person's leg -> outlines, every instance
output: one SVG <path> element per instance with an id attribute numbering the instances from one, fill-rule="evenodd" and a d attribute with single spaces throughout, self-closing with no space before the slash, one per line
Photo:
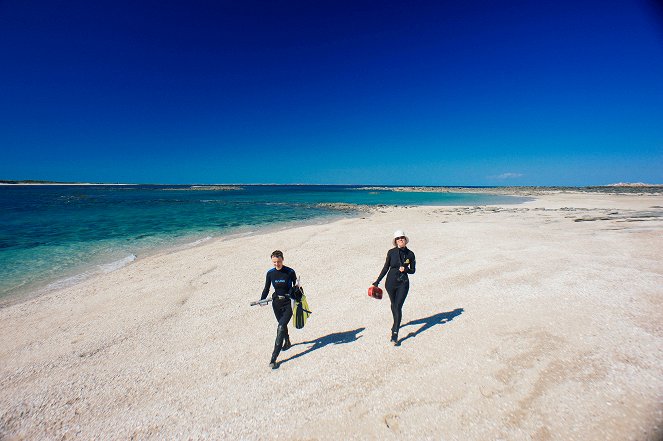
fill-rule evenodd
<path id="1" fill-rule="evenodd" d="M 285 328 L 284 342 L 283 343 L 282 350 L 285 351 L 291 348 L 292 344 L 291 343 L 287 326 Z"/>
<path id="2" fill-rule="evenodd" d="M 278 323 L 282 314 L 282 306 L 280 301 L 279 301 L 275 298 L 272 302 L 272 306 L 275 317 Z"/>
<path id="3" fill-rule="evenodd" d="M 283 313 L 279 321 L 279 325 L 284 327 L 284 338 L 282 348 L 282 350 L 288 350 L 292 346 L 290 341 L 288 329 L 288 324 L 292 318 L 293 313 L 292 308 L 290 301 L 288 301 L 283 309 Z"/>
<path id="4" fill-rule="evenodd" d="M 277 329 L 277 333 L 273 353 L 269 365 L 272 369 L 276 369 L 278 366 L 276 360 L 281 350 L 283 343 L 285 331 L 284 333 L 284 327 L 278 324 Z"/>
<path id="5" fill-rule="evenodd" d="M 278 367 L 276 361 L 279 354 L 284 345 L 284 341 L 287 334 L 287 325 L 292 316 L 292 310 L 290 305 L 290 301 L 286 299 L 286 301 L 279 302 L 274 308 L 274 310 L 278 320 L 277 333 L 273 353 L 270 362 L 270 366 L 274 369 Z"/>
<path id="6" fill-rule="evenodd" d="M 291 319 L 292 319 L 293 311 L 289 300 L 287 300 L 283 306 L 281 315 L 279 319 L 278 318 L 279 324 L 285 328 L 285 334 L 287 335 L 288 334 L 287 330 L 287 326 Z"/>
<path id="7" fill-rule="evenodd" d="M 392 328 L 392 333 L 391 340 L 396 346 L 398 343 L 398 333 L 400 328 L 402 317 L 402 308 L 408 293 L 409 287 L 409 283 L 403 283 L 397 287 L 394 293 L 392 304 L 392 311 L 394 320 Z"/>
<path id="8" fill-rule="evenodd" d="M 391 336 L 390 341 L 395 342 L 397 338 L 398 329 L 396 324 L 400 322 L 397 298 L 398 285 L 393 284 L 387 284 L 386 289 L 390 300 L 391 312 L 392 312 L 393 322 L 391 330 Z"/>
<path id="9" fill-rule="evenodd" d="M 397 314 L 395 315 L 394 328 L 393 330 L 397 332 L 400 328 L 402 317 L 402 310 L 403 306 L 408 294 L 409 287 L 409 283 L 405 283 L 397 288 L 395 295 L 395 299 Z"/>

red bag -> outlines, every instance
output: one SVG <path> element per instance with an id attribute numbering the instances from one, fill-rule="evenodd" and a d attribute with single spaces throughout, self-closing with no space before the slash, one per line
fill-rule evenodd
<path id="1" fill-rule="evenodd" d="M 376 299 L 382 299 L 383 290 L 378 287 L 373 285 L 371 285 L 368 289 L 368 296 L 372 297 Z"/>

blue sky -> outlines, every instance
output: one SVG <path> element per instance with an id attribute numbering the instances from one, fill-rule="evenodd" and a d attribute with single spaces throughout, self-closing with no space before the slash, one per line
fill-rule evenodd
<path id="1" fill-rule="evenodd" d="M 663 11 L 655 0 L 537 2 L 533 1 L 250 1 L 62 1 L 0 0 L 0 179 L 37 179 L 71 181 L 179 183 L 302 183 L 424 185 L 599 185 L 620 182 L 663 183 Z"/>

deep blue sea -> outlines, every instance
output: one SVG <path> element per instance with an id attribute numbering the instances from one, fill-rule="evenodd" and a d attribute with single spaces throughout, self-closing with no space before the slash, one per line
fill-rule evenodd
<path id="1" fill-rule="evenodd" d="M 210 238 L 233 234 L 249 234 L 271 226 L 296 222 L 320 222 L 329 217 L 356 215 L 351 210 L 320 205 L 338 203 L 370 205 L 482 205 L 504 203 L 517 203 L 522 199 L 482 194 L 402 192 L 382 190 L 364 190 L 351 186 L 263 185 L 242 186 L 233 190 L 193 190 L 191 186 L 134 185 L 109 186 L 0 185 L 0 303 L 19 294 L 54 288 L 73 283 L 96 273 L 112 271 L 131 262 L 136 258 L 164 249 L 193 245 Z"/>

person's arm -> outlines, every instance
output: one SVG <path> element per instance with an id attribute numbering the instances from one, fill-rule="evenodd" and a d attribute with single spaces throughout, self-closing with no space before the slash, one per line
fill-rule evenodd
<path id="1" fill-rule="evenodd" d="M 294 269 L 291 269 L 291 271 L 289 275 L 291 282 L 291 286 L 289 291 L 290 297 L 296 301 L 301 301 L 303 293 L 302 289 L 301 289 L 297 285 L 297 278 L 296 273 Z"/>
<path id="2" fill-rule="evenodd" d="M 390 266 L 390 254 L 388 251 L 385 263 L 382 270 L 380 274 L 376 280 L 373 284 L 374 286 L 378 286 L 380 282 L 385 275 L 388 271 Z"/>
<path id="3" fill-rule="evenodd" d="M 267 296 L 269 292 L 270 288 L 270 282 L 269 271 L 266 276 L 266 279 L 264 288 L 261 296 L 261 300 L 264 300 Z"/>
<path id="4" fill-rule="evenodd" d="M 410 274 L 414 274 L 416 270 L 416 262 L 414 253 L 410 251 L 410 261 L 407 272 Z"/>
<path id="5" fill-rule="evenodd" d="M 292 283 L 292 287 L 296 286 L 297 280 L 296 272 L 293 268 L 290 275 Z"/>

